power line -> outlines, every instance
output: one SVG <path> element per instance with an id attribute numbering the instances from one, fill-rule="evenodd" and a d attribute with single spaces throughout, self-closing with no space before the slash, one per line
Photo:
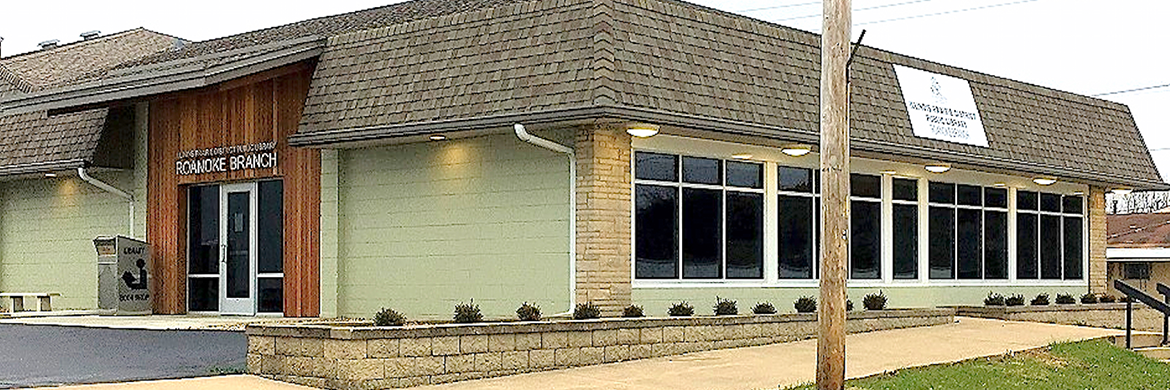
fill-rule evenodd
<path id="1" fill-rule="evenodd" d="M 1096 97 L 1112 95 L 1143 91 L 1148 90 L 1170 87 L 1170 84 L 1165 84 L 1161 85 L 1149 86 L 1143 87 L 1130 89 L 1096 94 L 1090 96 Z"/>
<path id="2" fill-rule="evenodd" d="M 854 24 L 854 26 L 859 26 L 889 22 L 906 20 L 945 15 L 964 12 L 1002 7 L 1027 3 L 1038 1 L 1039 0 L 1022 0 L 1013 2 L 995 4 L 991 5 L 962 9 L 926 14 L 888 19 Z"/>
<path id="3" fill-rule="evenodd" d="M 736 13 L 740 13 L 755 12 L 767 10 L 787 8 L 793 7 L 814 5 L 818 5 L 822 3 L 821 1 L 812 2 L 804 3 L 773 6 L 758 8 L 736 11 Z"/>
<path id="4" fill-rule="evenodd" d="M 880 9 L 926 2 L 933 0 L 915 0 L 900 3 L 886 4 L 875 6 L 863 8 L 854 9 L 853 12 Z M 822 16 L 819 12 L 818 14 L 814 14 L 806 15 L 795 17 L 773 20 L 773 22 L 777 22 L 784 21 L 818 17 Z"/>

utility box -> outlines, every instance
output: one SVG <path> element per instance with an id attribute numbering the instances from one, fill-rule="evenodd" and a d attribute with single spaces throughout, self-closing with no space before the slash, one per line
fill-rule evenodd
<path id="1" fill-rule="evenodd" d="M 98 277 L 98 308 L 104 311 L 111 311 L 116 315 L 147 315 L 152 313 L 153 301 L 150 292 L 151 277 L 150 268 L 150 254 L 149 245 L 145 242 L 122 236 L 103 236 L 93 239 L 97 253 Z"/>

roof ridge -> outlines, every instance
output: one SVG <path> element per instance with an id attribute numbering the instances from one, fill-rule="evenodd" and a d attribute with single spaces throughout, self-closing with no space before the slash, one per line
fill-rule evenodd
<path id="1" fill-rule="evenodd" d="M 1050 95 L 1064 94 L 1102 104 L 1092 104 L 1104 108 L 1121 110 L 1117 107 L 1125 107 L 1128 111 L 1128 106 L 1122 103 L 1045 86 L 1038 84 L 996 75 L 959 66 L 942 63 L 871 46 L 861 45 L 859 46 L 871 50 L 918 61 L 946 68 L 967 72 L 985 77 L 1009 81 L 1047 91 L 1059 93 Z M 721 10 L 683 0 L 654 0 L 663 3 L 671 3 L 681 6 L 704 11 L 711 12 L 729 17 L 748 21 L 812 36 L 819 41 L 821 34 L 749 16 Z M 859 49 L 858 56 L 883 62 L 891 65 L 891 63 L 872 56 L 864 56 Z M 1069 102 L 1074 100 L 1059 96 L 1052 96 Z M 633 1 L 629 1 L 630 5 L 641 8 Z M 744 30 L 755 34 L 760 34 L 750 29 Z M 676 17 L 691 19 L 683 15 L 676 15 Z M 1022 91 L 1019 87 L 1012 90 Z M 1004 84 L 998 84 L 1005 87 L 1010 87 Z M 793 42 L 799 44 L 806 44 L 802 42 Z"/>
<path id="2" fill-rule="evenodd" d="M 162 35 L 178 39 L 182 39 L 169 34 L 158 33 L 158 32 L 141 27 L 135 28 L 114 33 L 87 40 L 84 39 L 63 44 L 52 48 L 35 50 L 16 54 L 6 57 L 0 58 L 0 64 L 6 61 L 17 59 L 25 59 L 36 56 L 57 52 L 63 49 L 69 49 L 78 47 L 82 45 L 94 43 L 137 32 L 143 31 Z"/>

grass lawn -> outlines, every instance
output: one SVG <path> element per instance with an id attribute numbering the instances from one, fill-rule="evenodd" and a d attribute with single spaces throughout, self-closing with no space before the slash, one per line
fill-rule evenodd
<path id="1" fill-rule="evenodd" d="M 1112 345 L 1104 340 L 1054 344 L 1046 350 L 1021 353 L 1013 355 L 979 359 L 953 364 L 903 370 L 895 373 L 848 381 L 846 388 L 850 390 L 907 389 L 1148 389 L 1170 389 L 1170 364 L 1162 363 Z M 793 389 L 814 389 L 816 386 L 802 386 Z"/>

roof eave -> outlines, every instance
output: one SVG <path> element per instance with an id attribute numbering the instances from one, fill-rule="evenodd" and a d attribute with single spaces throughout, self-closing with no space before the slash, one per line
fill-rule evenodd
<path id="1" fill-rule="evenodd" d="M 55 172 L 70 170 L 86 166 L 89 163 L 84 159 L 70 159 L 68 160 L 61 160 L 24 164 L 19 164 L 4 166 L 0 166 L 0 178 L 14 176 Z"/>
<path id="2" fill-rule="evenodd" d="M 136 74 L 102 80 L 0 99 L 0 113 L 8 115 L 43 111 L 64 110 L 72 108 L 136 98 L 210 86 L 226 81 L 318 57 L 323 52 L 326 42 L 324 38 L 314 37 L 310 39 L 303 39 L 285 48 L 210 67 L 195 65 L 183 66 L 142 75 Z M 224 56 L 217 54 L 194 59 L 210 59 Z M 184 64 L 192 60 L 183 60 Z"/>
<path id="3" fill-rule="evenodd" d="M 463 119 L 407 123 L 328 131 L 295 134 L 289 138 L 290 145 L 304 147 L 321 147 L 446 132 L 476 130 L 510 126 L 515 123 L 542 124 L 600 119 L 614 119 L 654 123 L 662 125 L 758 137 L 773 138 L 788 142 L 819 143 L 818 133 L 809 131 L 683 114 L 651 109 L 611 105 L 592 105 L 565 109 L 503 114 Z M 854 151 L 933 161 L 945 161 L 960 167 L 1039 175 L 1047 175 L 1099 187 L 1131 187 L 1138 190 L 1170 190 L 1170 185 L 1164 182 L 1112 176 L 1094 172 L 1084 172 L 1020 161 L 979 156 L 906 145 L 898 145 L 871 140 L 855 140 L 850 143 Z"/>

